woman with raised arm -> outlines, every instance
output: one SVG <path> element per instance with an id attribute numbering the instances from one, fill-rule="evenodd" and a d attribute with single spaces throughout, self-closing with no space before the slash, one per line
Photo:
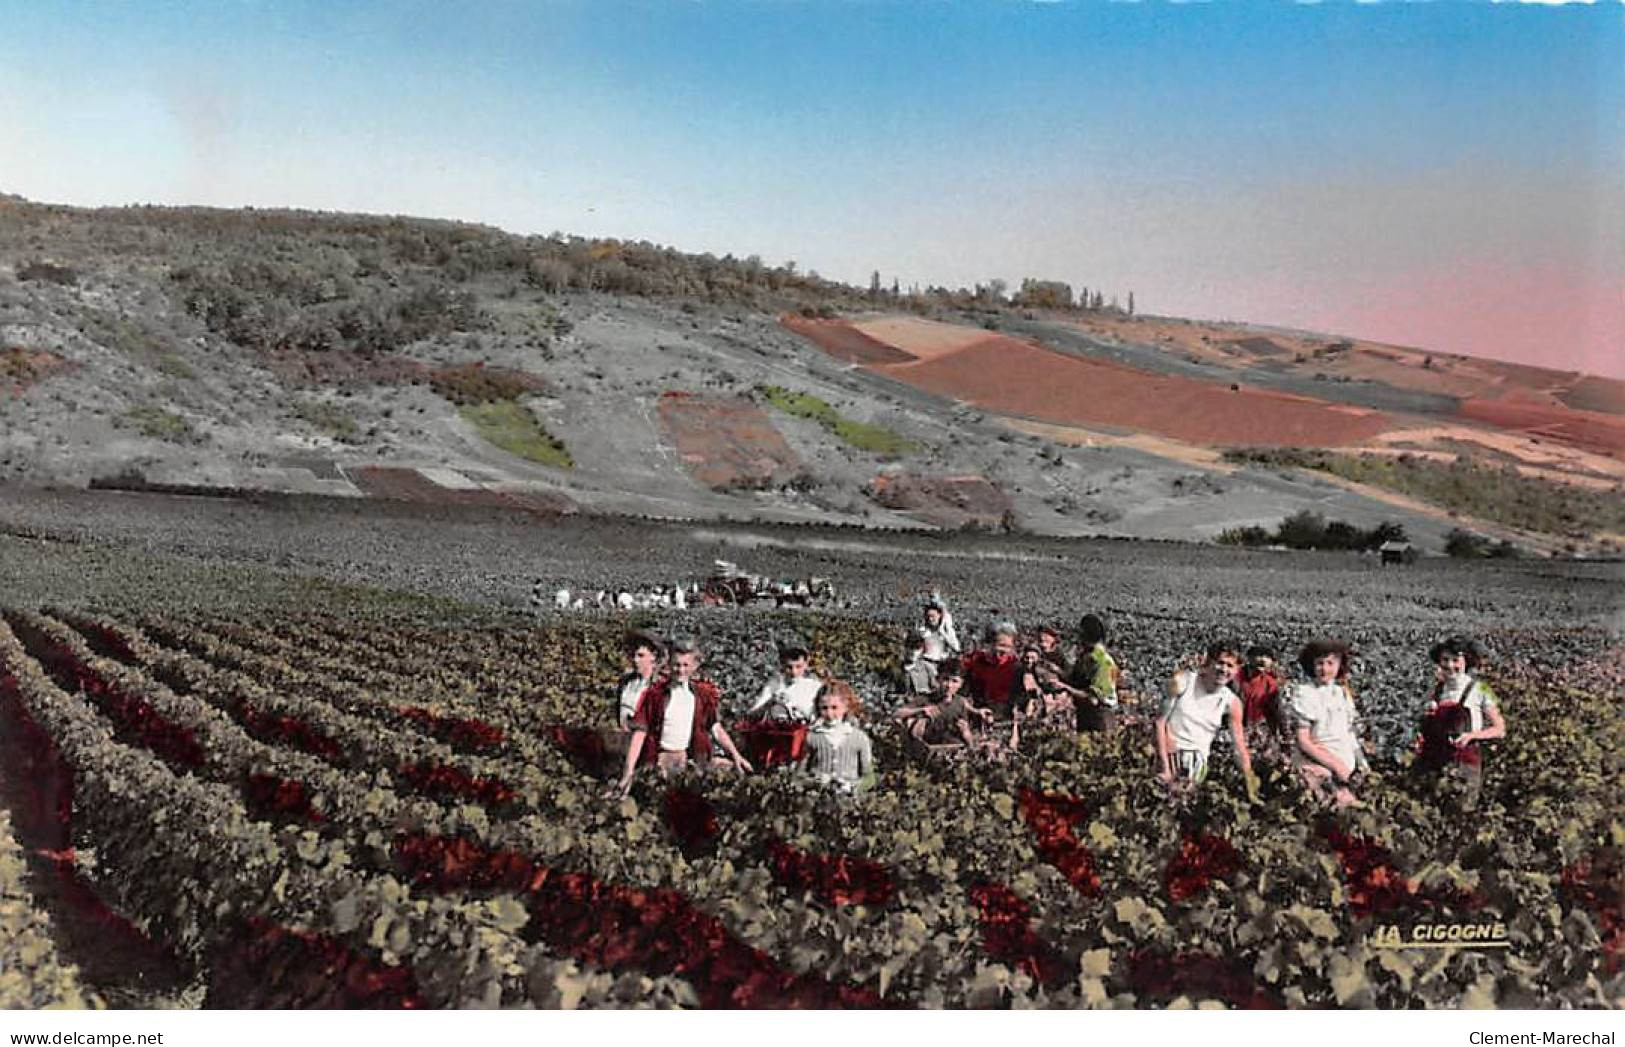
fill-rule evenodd
<path id="1" fill-rule="evenodd" d="M 922 611 L 923 622 L 911 630 L 908 655 L 904 667 L 911 693 L 918 695 L 929 695 L 935 690 L 937 669 L 947 659 L 960 657 L 961 646 L 946 604 L 939 595 L 933 593 Z"/>

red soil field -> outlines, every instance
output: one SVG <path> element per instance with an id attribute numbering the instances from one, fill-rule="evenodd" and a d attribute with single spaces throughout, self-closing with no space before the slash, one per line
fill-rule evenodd
<path id="1" fill-rule="evenodd" d="M 575 504 L 562 494 L 544 492 L 477 490 L 459 490 L 443 487 L 430 481 L 415 469 L 407 468 L 367 466 L 349 473 L 349 479 L 368 496 L 381 499 L 436 505 L 471 505 L 514 509 L 545 517 L 555 516 L 575 511 Z"/>
<path id="2" fill-rule="evenodd" d="M 1157 434 L 1197 445 L 1335 446 L 1362 442 L 1392 427 L 1392 419 L 1382 413 L 1249 388 L 1237 390 L 1183 377 L 1156 375 L 1108 362 L 1083 360 L 1004 336 L 992 336 L 959 351 L 933 360 L 878 369 L 892 376 L 933 393 L 969 402 L 996 412 L 1071 425 L 1104 426 Z"/>
<path id="3" fill-rule="evenodd" d="M 697 482 L 717 490 L 745 487 L 772 487 L 788 482 L 801 470 L 801 462 L 762 410 L 749 399 L 667 391 L 659 399 L 659 416 L 683 463 Z"/>
<path id="4" fill-rule="evenodd" d="M 786 317 L 782 323 L 842 359 L 853 360 L 922 389 L 999 413 L 1065 425 L 1128 430 L 1205 446 L 1262 445 L 1316 447 L 1354 446 L 1400 426 L 1401 420 L 1382 412 L 1256 388 L 1236 388 L 1190 378 L 1155 374 L 1108 361 L 1080 359 L 1006 336 L 991 335 L 959 348 L 916 358 L 844 323 Z M 1342 353 L 1320 365 L 1401 385 L 1463 395 L 1459 418 L 1618 459 L 1625 458 L 1625 382 L 1508 363 L 1440 355 L 1434 369 L 1409 364 L 1407 354 L 1425 358 L 1419 350 Z M 1228 351 L 1249 356 L 1272 355 L 1291 341 L 1258 337 L 1226 341 Z M 882 359 L 873 345 L 909 359 Z"/>
<path id="5" fill-rule="evenodd" d="M 905 363 L 916 359 L 911 354 L 884 343 L 840 321 L 815 320 L 795 315 L 787 315 L 780 318 L 781 325 L 793 332 L 807 338 L 838 359 L 861 364 L 884 364 Z"/>
<path id="6" fill-rule="evenodd" d="M 1475 399 L 1461 403 L 1460 413 L 1464 417 L 1503 429 L 1564 443 L 1594 453 L 1625 460 L 1625 418 L 1594 412 L 1539 405 Z"/>
<path id="7" fill-rule="evenodd" d="M 0 350 L 0 392 L 19 396 L 32 384 L 67 366 L 66 362 L 51 353 L 16 347 Z"/>

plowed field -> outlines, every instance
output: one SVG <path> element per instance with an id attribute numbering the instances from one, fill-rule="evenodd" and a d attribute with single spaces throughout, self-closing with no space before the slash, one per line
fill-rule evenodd
<path id="1" fill-rule="evenodd" d="M 838 359 L 861 364 L 885 364 L 906 362 L 913 359 L 911 355 L 876 339 L 840 321 L 813 320 L 798 316 L 790 315 L 780 319 L 786 329 L 807 338 Z"/>
<path id="2" fill-rule="evenodd" d="M 1468 400 L 1459 409 L 1464 417 L 1511 431 L 1570 444 L 1581 449 L 1618 459 L 1625 458 L 1625 418 L 1594 412 L 1530 404 L 1517 404 L 1500 401 Z"/>
<path id="3" fill-rule="evenodd" d="M 498 491 L 471 486 L 451 487 L 435 482 L 416 469 L 393 467 L 365 467 L 349 473 L 350 480 L 369 497 L 429 505 L 455 505 L 512 508 L 546 516 L 575 511 L 576 506 L 568 497 L 556 492 Z"/>
<path id="4" fill-rule="evenodd" d="M 1337 446 L 1362 442 L 1392 427 L 1392 420 L 1382 413 L 1250 389 L 1234 390 L 1187 378 L 1155 375 L 1114 364 L 1079 359 L 1006 337 L 992 335 L 962 350 L 919 363 L 883 368 L 886 373 L 938 395 L 960 399 L 993 411 L 1069 425 L 1106 426 L 1156 434 L 1203 445 Z"/>
<path id="5" fill-rule="evenodd" d="M 976 343 L 986 337 L 986 332 L 979 328 L 933 321 L 911 316 L 892 316 L 853 322 L 853 327 L 888 345 L 898 348 L 915 358 L 930 359 L 960 350 Z"/>
<path id="6" fill-rule="evenodd" d="M 876 477 L 872 485 L 876 500 L 887 507 L 908 512 L 916 517 L 944 527 L 959 527 L 969 522 L 991 527 L 998 527 L 1012 508 L 1010 499 L 986 478 L 979 476 L 920 476 L 903 474 Z"/>

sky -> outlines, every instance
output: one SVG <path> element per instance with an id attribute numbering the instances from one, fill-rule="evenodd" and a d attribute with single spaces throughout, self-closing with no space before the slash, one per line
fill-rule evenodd
<path id="1" fill-rule="evenodd" d="M 1625 6 L 1462 3 L 857 2 L 618 0 L 447 3 L 264 0 L 0 0 L 0 191 L 77 206 L 146 203 L 309 208 L 464 219 L 519 232 L 610 236 L 783 263 L 866 286 L 873 270 L 906 286 L 1049 278 L 1135 298 L 1141 312 L 1275 324 L 1625 378 Z"/>

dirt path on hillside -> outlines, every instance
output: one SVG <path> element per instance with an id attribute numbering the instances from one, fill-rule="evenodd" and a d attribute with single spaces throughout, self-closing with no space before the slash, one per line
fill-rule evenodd
<path id="1" fill-rule="evenodd" d="M 1069 426 L 999 415 L 997 420 L 1006 427 L 1068 446 L 1108 446 L 1130 448 L 1183 464 L 1227 475 L 1235 473 L 1239 467 L 1224 460 L 1222 453 L 1211 448 L 1188 444 L 1148 434 L 1116 434 L 1078 426 Z"/>

